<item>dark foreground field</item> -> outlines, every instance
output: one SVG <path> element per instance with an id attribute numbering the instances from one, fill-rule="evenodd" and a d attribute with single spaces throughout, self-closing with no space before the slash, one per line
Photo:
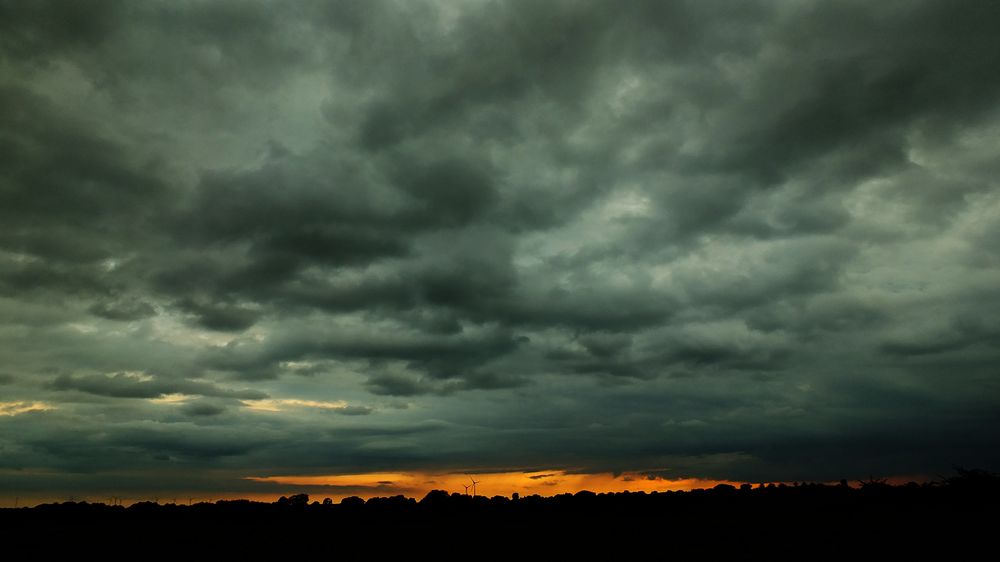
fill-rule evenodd
<path id="1" fill-rule="evenodd" d="M 348 498 L 338 503 L 311 501 L 306 495 L 293 495 L 270 504 L 243 500 L 187 505 L 140 503 L 127 507 L 88 503 L 46 504 L 31 508 L 0 509 L 0 524 L 9 543 L 19 541 L 45 548 L 81 544 L 98 545 L 111 551 L 123 543 L 168 546 L 204 543 L 237 545 L 241 548 L 315 546 L 334 549 L 363 543 L 375 548 L 413 544 L 412 540 L 473 543 L 501 546 L 528 536 L 578 549 L 597 543 L 651 541 L 670 548 L 695 545 L 703 549 L 746 547 L 757 550 L 769 544 L 807 544 L 814 554 L 873 542 L 910 551 L 994 543 L 1000 534 L 1000 476 L 975 469 L 934 483 L 893 486 L 877 481 L 863 482 L 860 486 L 809 484 L 733 488 L 727 485 L 687 492 L 595 494 L 587 491 L 550 497 L 474 497 L 435 490 L 419 500 L 400 496 L 368 499 Z"/>

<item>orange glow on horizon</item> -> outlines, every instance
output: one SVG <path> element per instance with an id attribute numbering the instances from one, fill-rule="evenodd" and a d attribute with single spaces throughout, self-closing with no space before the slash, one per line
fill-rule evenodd
<path id="1" fill-rule="evenodd" d="M 402 495 L 419 500 L 432 490 L 444 490 L 450 493 L 464 493 L 466 485 L 472 485 L 466 473 L 407 472 L 377 472 L 372 473 L 329 475 L 250 477 L 244 479 L 264 485 L 269 491 L 244 489 L 240 491 L 222 489 L 217 491 L 195 490 L 108 490 L 80 495 L 65 493 L 16 494 L 9 492 L 0 494 L 0 508 L 77 501 L 109 504 L 116 500 L 125 506 L 140 502 L 154 502 L 162 504 L 213 503 L 220 500 L 246 500 L 270 503 L 281 497 L 299 493 L 308 493 L 312 502 L 329 497 L 337 502 L 352 495 L 366 499 Z M 711 488 L 719 484 L 738 486 L 744 482 L 727 480 L 650 478 L 638 473 L 613 474 L 609 473 L 577 474 L 559 470 L 550 471 L 474 473 L 478 495 L 510 497 L 515 492 L 525 497 L 530 495 L 549 496 L 586 490 L 597 493 L 620 492 L 685 491 Z M 911 482 L 924 483 L 934 481 L 926 475 L 893 475 L 885 479 L 888 484 L 898 486 Z M 766 484 L 794 486 L 795 482 L 767 481 Z M 861 480 L 851 480 L 847 483 L 854 488 L 860 487 Z M 827 485 L 838 485 L 836 481 L 809 481 Z M 754 489 L 760 484 L 753 482 Z"/>
<path id="2" fill-rule="evenodd" d="M 652 478 L 633 473 L 618 474 L 602 473 L 580 474 L 555 470 L 551 471 L 476 473 L 471 476 L 477 480 L 476 494 L 487 496 L 510 496 L 515 492 L 523 496 L 535 495 L 550 496 L 587 490 L 597 493 L 631 491 L 636 492 L 675 491 L 710 488 L 722 483 L 739 486 L 740 482 L 691 478 L 677 479 Z M 385 472 L 341 475 L 247 477 L 249 480 L 294 486 L 317 487 L 346 487 L 353 490 L 349 493 L 336 493 L 340 490 L 331 489 L 330 497 L 339 499 L 354 495 L 365 498 L 381 496 L 403 495 L 419 499 L 434 489 L 464 493 L 466 484 L 470 486 L 468 492 L 472 493 L 470 475 L 461 473 Z M 313 490 L 319 495 L 323 490 Z"/>

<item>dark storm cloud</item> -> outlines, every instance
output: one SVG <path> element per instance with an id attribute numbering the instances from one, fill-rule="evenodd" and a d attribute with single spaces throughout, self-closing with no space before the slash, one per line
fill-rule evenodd
<path id="1" fill-rule="evenodd" d="M 371 414 L 374 410 L 372 408 L 364 406 L 346 406 L 346 407 L 335 409 L 336 413 L 347 416 L 363 416 Z"/>
<path id="2" fill-rule="evenodd" d="M 34 57 L 41 58 L 71 52 L 75 49 L 92 47 L 100 43 L 122 21 L 117 17 L 124 3 L 109 1 L 91 1 L 75 3 L 67 3 L 56 0 L 49 0 L 28 4 L 4 1 L 0 6 L 3 34 L 3 55 L 10 57 Z"/>
<path id="3" fill-rule="evenodd" d="M 126 298 L 117 300 L 97 302 L 87 309 L 92 313 L 100 317 L 112 320 L 130 321 L 144 318 L 155 315 L 156 311 L 152 305 L 146 302 L 132 298 Z"/>
<path id="4" fill-rule="evenodd" d="M 474 388 L 480 383 L 491 386 L 496 384 L 495 379 L 482 373 L 483 366 L 515 349 L 521 343 L 506 329 L 485 329 L 475 333 L 459 333 L 451 335 L 414 332 L 396 324 L 381 331 L 362 326 L 333 329 L 317 326 L 308 331 L 291 330 L 283 337 L 274 338 L 272 346 L 251 348 L 249 355 L 244 346 L 213 349 L 201 359 L 201 364 L 208 368 L 229 373 L 238 378 L 248 380 L 274 377 L 280 370 L 280 365 L 289 361 L 333 359 L 343 361 L 359 360 L 366 361 L 373 372 L 378 372 L 379 366 L 388 363 L 402 363 L 407 371 L 434 379 L 462 379 L 469 388 Z M 388 390 L 396 386 L 385 381 L 401 381 L 398 377 L 378 376 L 376 385 L 382 390 L 379 394 L 396 394 Z M 521 377 L 510 376 L 505 379 L 512 383 Z M 417 387 L 408 387 L 414 389 L 400 394 L 414 394 Z"/>
<path id="5" fill-rule="evenodd" d="M 202 417 L 217 416 L 225 412 L 226 408 L 223 405 L 210 402 L 200 401 L 183 406 L 183 412 L 191 416 Z"/>
<path id="6" fill-rule="evenodd" d="M 185 299 L 174 303 L 180 310 L 193 314 L 195 324 L 211 330 L 222 331 L 242 331 L 254 324 L 259 317 L 259 313 L 249 309 L 226 303 L 213 302 L 209 303 L 189 299 Z"/>
<path id="7" fill-rule="evenodd" d="M 175 393 L 205 396 L 228 397 L 253 400 L 266 398 L 268 394 L 251 390 L 228 390 L 209 383 L 181 380 L 164 380 L 157 378 L 146 380 L 123 373 L 117 373 L 110 376 L 60 376 L 53 381 L 51 387 L 57 390 L 76 390 L 102 396 L 125 398 L 156 398 Z"/>
<path id="8" fill-rule="evenodd" d="M 388 373 L 375 373 L 364 383 L 368 391 L 376 395 L 397 396 L 414 396 L 426 394 L 449 395 L 460 391 L 478 389 L 492 390 L 519 387 L 528 383 L 526 377 L 514 374 L 499 374 L 492 372 L 478 370 L 462 373 L 460 377 L 424 376 L 418 372 Z"/>
<path id="9" fill-rule="evenodd" d="M 111 291 L 115 288 L 100 278 L 93 263 L 123 249 L 124 241 L 115 236 L 126 232 L 133 236 L 141 234 L 132 230 L 142 212 L 163 202 L 164 186 L 140 164 L 129 162 L 121 156 L 121 147 L 87 130 L 87 124 L 71 116 L 59 115 L 46 100 L 20 89 L 5 88 L 0 94 L 3 99 L 0 124 L 3 128 L 4 157 L 2 191 L 5 203 L 0 213 L 3 223 L 3 249 L 36 258 L 5 269 L 2 283 L 11 290 L 28 291 L 35 289 L 89 293 Z"/>
<path id="10" fill-rule="evenodd" d="M 994 2 L 785 2 L 302 2 L 282 8 L 266 2 L 0 2 L 0 325 L 5 413 L 0 444 L 4 467 L 85 471 L 126 467 L 138 483 L 146 472 L 184 466 L 230 476 L 525 467 L 726 478 L 836 478 L 878 471 L 934 473 L 957 463 L 996 466 L 998 318 L 996 243 L 1000 222 L 995 142 L 1000 130 L 1000 43 L 995 36 L 1000 10 Z"/>

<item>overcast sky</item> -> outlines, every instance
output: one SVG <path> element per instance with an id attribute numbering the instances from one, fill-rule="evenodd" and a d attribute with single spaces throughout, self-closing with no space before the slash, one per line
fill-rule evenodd
<path id="1" fill-rule="evenodd" d="M 0 0 L 0 495 L 95 493 L 113 490 L 272 491 L 255 477 L 381 473 L 555 471 L 742 480 L 832 479 L 949 472 L 953 465 L 1000 469 L 1000 3 L 989 1 L 645 1 L 69 2 Z"/>

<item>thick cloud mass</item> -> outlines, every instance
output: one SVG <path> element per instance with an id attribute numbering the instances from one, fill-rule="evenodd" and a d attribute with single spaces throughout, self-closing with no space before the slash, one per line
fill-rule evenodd
<path id="1" fill-rule="evenodd" d="M 0 403 L 0 492 L 163 488 L 249 490 L 245 476 L 423 470 L 504 470 L 633 471 L 678 478 L 824 479 L 876 474 L 935 474 L 956 465 L 1000 468 L 1000 152 L 1000 5 L 993 1 L 539 2 L 25 2 L 0 0 Z"/>

